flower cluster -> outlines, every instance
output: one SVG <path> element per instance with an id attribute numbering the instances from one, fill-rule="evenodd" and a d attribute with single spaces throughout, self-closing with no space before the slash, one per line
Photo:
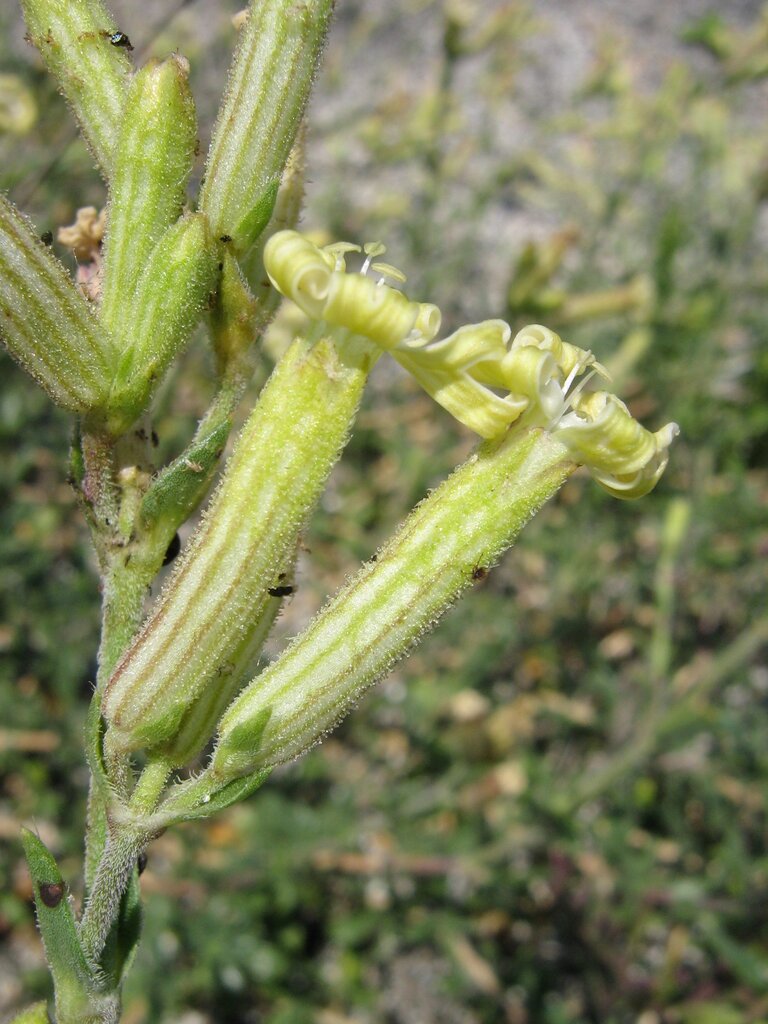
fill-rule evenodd
<path id="1" fill-rule="evenodd" d="M 346 256 L 361 249 L 344 241 L 320 248 L 296 231 L 280 231 L 269 240 L 263 257 L 271 284 L 313 320 L 327 325 L 330 331 L 365 337 L 393 356 L 433 398 L 461 422 L 486 439 L 499 437 L 525 413 L 528 423 L 544 426 L 570 450 L 576 460 L 588 467 L 596 481 L 616 497 L 632 498 L 644 495 L 654 487 L 666 466 L 669 446 L 679 430 L 673 422 L 653 434 L 641 426 L 615 394 L 587 388 L 596 376 L 608 380 L 607 372 L 588 351 L 563 341 L 557 334 L 539 324 L 525 327 L 513 339 L 510 327 L 500 319 L 463 326 L 445 339 L 436 340 L 442 317 L 436 305 L 412 301 L 389 282 L 402 284 L 406 278 L 395 267 L 374 260 L 386 250 L 378 242 L 364 246 L 365 258 L 359 273 L 346 270 Z"/>

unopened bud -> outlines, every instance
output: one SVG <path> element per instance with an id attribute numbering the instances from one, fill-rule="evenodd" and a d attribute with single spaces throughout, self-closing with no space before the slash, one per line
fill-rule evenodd
<path id="1" fill-rule="evenodd" d="M 215 235 L 230 235 L 237 256 L 244 256 L 268 224 L 283 171 L 297 136 L 326 35 L 334 0 L 304 0 L 298 5 L 292 0 L 253 0 L 239 34 L 238 46 L 230 73 L 226 98 L 215 126 L 199 206 L 209 217 Z"/>
<path id="2" fill-rule="evenodd" d="M 74 2 L 58 0 L 20 0 L 30 39 L 39 51 L 48 70 L 56 77 L 60 88 L 73 110 L 84 138 L 105 175 L 111 170 L 116 138 L 120 128 L 124 102 L 132 70 L 128 48 L 118 43 L 122 34 L 100 0 L 78 0 Z"/>
<path id="3" fill-rule="evenodd" d="M 57 405 L 82 415 L 97 412 L 105 405 L 112 374 L 111 363 L 115 357 L 113 340 L 74 285 L 65 269 L 31 224 L 4 196 L 0 196 L 0 335 L 11 354 L 45 390 Z"/>
<path id="4" fill-rule="evenodd" d="M 108 231 L 105 248 L 101 314 L 105 322 L 128 348 L 135 334 L 134 317 L 139 311 L 138 283 L 148 264 L 154 249 L 167 230 L 181 216 L 186 196 L 186 185 L 191 170 L 196 144 L 196 122 L 194 102 L 189 87 L 186 61 L 175 55 L 164 61 L 151 61 L 137 73 L 128 92 L 110 180 Z"/>
<path id="5" fill-rule="evenodd" d="M 218 271 L 218 254 L 203 214 L 187 214 L 167 230 L 153 251 L 136 286 L 135 299 L 131 304 L 130 345 L 125 352 L 116 374 L 109 400 L 109 428 L 115 434 L 124 433 L 147 406 L 156 388 L 176 354 L 188 341 L 210 299 Z"/>

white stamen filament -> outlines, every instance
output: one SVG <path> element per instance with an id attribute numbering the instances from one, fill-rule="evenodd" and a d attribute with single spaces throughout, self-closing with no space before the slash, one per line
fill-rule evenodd
<path id="1" fill-rule="evenodd" d="M 562 386 L 562 405 L 559 411 L 548 423 L 546 429 L 551 430 L 562 424 L 563 417 L 571 410 L 576 399 L 583 391 L 593 377 L 597 375 L 597 369 L 592 369 L 579 383 L 576 387 L 572 387 L 577 376 L 583 372 L 592 356 L 590 352 L 586 352 L 569 374 Z M 573 411 L 577 417 L 578 412 Z"/>

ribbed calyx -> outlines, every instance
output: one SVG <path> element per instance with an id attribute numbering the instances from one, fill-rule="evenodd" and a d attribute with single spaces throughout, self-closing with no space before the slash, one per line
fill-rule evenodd
<path id="1" fill-rule="evenodd" d="M 115 354 L 113 340 L 83 296 L 76 288 L 64 267 L 41 240 L 31 223 L 5 197 L 0 195 L 0 333 L 10 353 L 44 389 L 58 406 L 81 415 L 98 412 L 107 401 Z"/>
<path id="2" fill-rule="evenodd" d="M 103 713 L 109 724 L 107 743 L 117 750 L 156 748 L 173 740 L 193 704 L 210 688 L 216 689 L 231 673 L 231 663 L 249 634 L 259 630 L 264 616 L 273 615 L 269 592 L 281 586 L 292 565 L 298 537 L 346 440 L 368 372 L 376 358 L 372 346 L 341 351 L 331 338 L 321 338 L 314 346 L 299 339 L 278 364 L 237 443 L 222 482 L 193 541 L 188 546 L 175 573 L 136 640 L 117 667 L 103 697 Z M 215 720 L 208 725 L 208 736 L 215 727 Z"/>
<path id="3" fill-rule="evenodd" d="M 511 545 L 523 527 L 575 468 L 566 448 L 540 429 L 519 426 L 501 440 L 488 442 L 412 512 L 391 540 L 323 610 L 274 663 L 252 681 L 224 715 L 209 774 L 219 783 L 292 759 L 319 741 L 339 720 L 352 704 L 418 642 L 456 598 Z"/>
<path id="4" fill-rule="evenodd" d="M 116 139 L 120 128 L 123 106 L 132 70 L 128 42 L 100 0 L 20 0 L 30 41 L 37 47 L 49 71 L 54 75 L 77 120 L 84 139 L 105 176 L 111 171 Z"/>
<path id="5" fill-rule="evenodd" d="M 188 84 L 188 64 L 184 58 L 174 55 L 163 61 L 152 60 L 135 74 L 127 94 L 109 184 L 108 232 L 105 247 L 101 307 L 101 315 L 107 325 L 121 338 L 128 338 L 133 329 L 133 319 L 139 308 L 137 285 L 152 252 L 164 234 L 182 214 L 197 141 L 195 106 Z"/>
<path id="6" fill-rule="evenodd" d="M 240 36 L 228 82 L 226 95 L 215 127 L 200 198 L 200 209 L 208 215 L 215 235 L 229 237 L 238 256 L 244 256 L 259 237 L 271 217 L 283 171 L 296 139 L 321 55 L 333 7 L 332 0 L 252 0 Z"/>
<path id="7" fill-rule="evenodd" d="M 139 277 L 130 303 L 132 315 L 109 398 L 109 429 L 115 436 L 124 433 L 148 405 L 155 390 L 174 358 L 189 340 L 210 300 L 218 276 L 218 254 L 204 215 L 188 213 L 166 230 L 151 253 Z"/>

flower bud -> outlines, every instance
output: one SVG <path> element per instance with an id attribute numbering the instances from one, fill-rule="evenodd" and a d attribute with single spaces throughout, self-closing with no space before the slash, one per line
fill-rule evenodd
<path id="1" fill-rule="evenodd" d="M 20 0 L 30 40 L 37 47 L 48 70 L 54 75 L 78 122 L 85 140 L 105 176 L 110 173 L 116 140 L 120 128 L 124 101 L 132 70 L 127 47 L 122 42 L 115 23 L 100 0 Z"/>
<path id="2" fill-rule="evenodd" d="M 43 244 L 30 222 L 4 197 L 0 195 L 0 333 L 10 353 L 43 388 L 58 406 L 82 415 L 99 410 L 105 403 L 112 373 L 110 363 L 114 358 L 113 341 L 50 248 Z"/>
<path id="3" fill-rule="evenodd" d="M 164 61 L 152 60 L 136 74 L 128 92 L 116 148 L 111 178 L 107 237 L 105 246 L 101 314 L 104 322 L 128 346 L 134 334 L 134 317 L 138 311 L 137 284 L 148 264 L 153 250 L 167 230 L 181 216 L 186 196 L 186 185 L 191 170 L 196 144 L 196 123 L 194 102 L 188 84 L 188 66 L 184 58 L 174 55 Z"/>
<path id="4" fill-rule="evenodd" d="M 334 0 L 304 0 L 298 5 L 292 0 L 253 0 L 242 28 L 228 82 L 227 93 L 214 130 L 200 198 L 200 209 L 208 215 L 215 236 L 230 236 L 237 256 L 245 255 L 268 224 L 283 171 L 296 138 L 323 47 Z"/>

